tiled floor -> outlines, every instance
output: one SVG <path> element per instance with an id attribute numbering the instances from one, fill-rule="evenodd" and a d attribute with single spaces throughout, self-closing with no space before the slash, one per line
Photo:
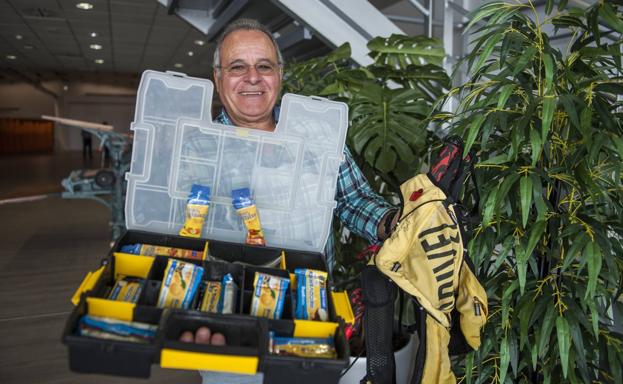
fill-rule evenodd
<path id="1" fill-rule="evenodd" d="M 103 205 L 87 200 L 64 200 L 60 198 L 60 179 L 67 176 L 72 169 L 83 167 L 80 153 L 58 155 L 0 157 L 0 270 L 0 383 L 145 383 L 145 380 L 71 373 L 68 368 L 67 349 L 61 342 L 63 328 L 72 307 L 70 297 L 88 271 L 96 268 L 109 249 L 110 233 L 108 226 L 109 212 Z M 149 383 L 200 383 L 198 372 L 187 371 L 162 370 L 154 365 Z M 5 199 L 49 193 L 36 201 L 8 204 Z M 93 165 L 99 164 L 96 158 Z"/>

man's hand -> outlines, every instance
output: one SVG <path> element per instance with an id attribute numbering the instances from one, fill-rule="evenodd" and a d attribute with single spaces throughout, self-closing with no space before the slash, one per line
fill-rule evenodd
<path id="1" fill-rule="evenodd" d="M 390 211 L 383 217 L 379 223 L 378 228 L 378 239 L 382 241 L 389 237 L 396 226 L 401 214 L 401 209 L 395 209 Z"/>
<path id="2" fill-rule="evenodd" d="M 218 346 L 224 346 L 226 342 L 224 335 L 220 333 L 214 333 L 213 335 L 208 327 L 202 326 L 194 333 L 194 335 L 192 331 L 184 331 L 178 340 L 182 342 L 202 344 Z"/>

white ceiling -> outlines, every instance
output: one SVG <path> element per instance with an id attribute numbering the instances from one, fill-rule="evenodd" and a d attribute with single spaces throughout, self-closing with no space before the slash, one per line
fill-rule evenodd
<path id="1" fill-rule="evenodd" d="M 155 0 L 86 0 L 94 6 L 91 10 L 82 10 L 75 7 L 79 0 L 0 0 L 0 72 L 25 74 L 31 78 L 65 77 L 70 74 L 96 72 L 116 75 L 137 74 L 146 69 L 181 71 L 193 75 L 206 75 L 210 73 L 213 44 L 197 45 L 195 40 L 205 40 L 205 36 L 175 15 L 167 15 L 167 9 Z M 274 28 L 286 28 L 293 20 L 267 0 L 250 1 L 236 17 L 247 16 L 256 18 Z M 328 48 L 317 39 L 313 39 L 303 51 L 308 52 L 327 52 Z M 101 50 L 90 49 L 91 43 L 103 46 Z M 104 64 L 95 64 L 97 59 L 103 60 Z M 93 32 L 97 33 L 97 37 L 90 37 Z M 294 49 L 290 56 L 297 54 Z"/>

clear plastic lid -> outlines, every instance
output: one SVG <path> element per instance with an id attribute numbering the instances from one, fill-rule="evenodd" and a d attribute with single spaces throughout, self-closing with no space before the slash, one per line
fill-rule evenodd
<path id="1" fill-rule="evenodd" d="M 165 234 L 178 234 L 184 222 L 186 202 L 193 183 L 209 186 L 212 194 L 209 211 L 202 233 L 203 238 L 245 243 L 247 230 L 232 204 L 232 190 L 249 187 L 258 210 L 267 245 L 291 249 L 322 252 L 330 232 L 335 199 L 336 184 L 348 125 L 348 110 L 346 104 L 319 98 L 287 94 L 283 96 L 279 121 L 274 133 L 219 124 L 211 121 L 213 85 L 209 80 L 189 77 L 178 73 L 145 71 L 139 86 L 133 130 L 134 136 L 131 170 L 126 176 L 128 182 L 125 211 L 127 228 Z"/>

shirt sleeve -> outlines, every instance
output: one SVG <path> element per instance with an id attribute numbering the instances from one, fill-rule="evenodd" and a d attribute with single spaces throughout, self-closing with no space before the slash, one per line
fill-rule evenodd
<path id="1" fill-rule="evenodd" d="M 336 197 L 337 205 L 335 213 L 350 231 L 364 238 L 373 244 L 378 243 L 378 226 L 382 218 L 391 210 L 395 208 L 372 190 L 364 175 L 355 162 L 349 149 L 345 146 L 344 151 L 345 160 L 340 167 L 338 176 Z"/>

